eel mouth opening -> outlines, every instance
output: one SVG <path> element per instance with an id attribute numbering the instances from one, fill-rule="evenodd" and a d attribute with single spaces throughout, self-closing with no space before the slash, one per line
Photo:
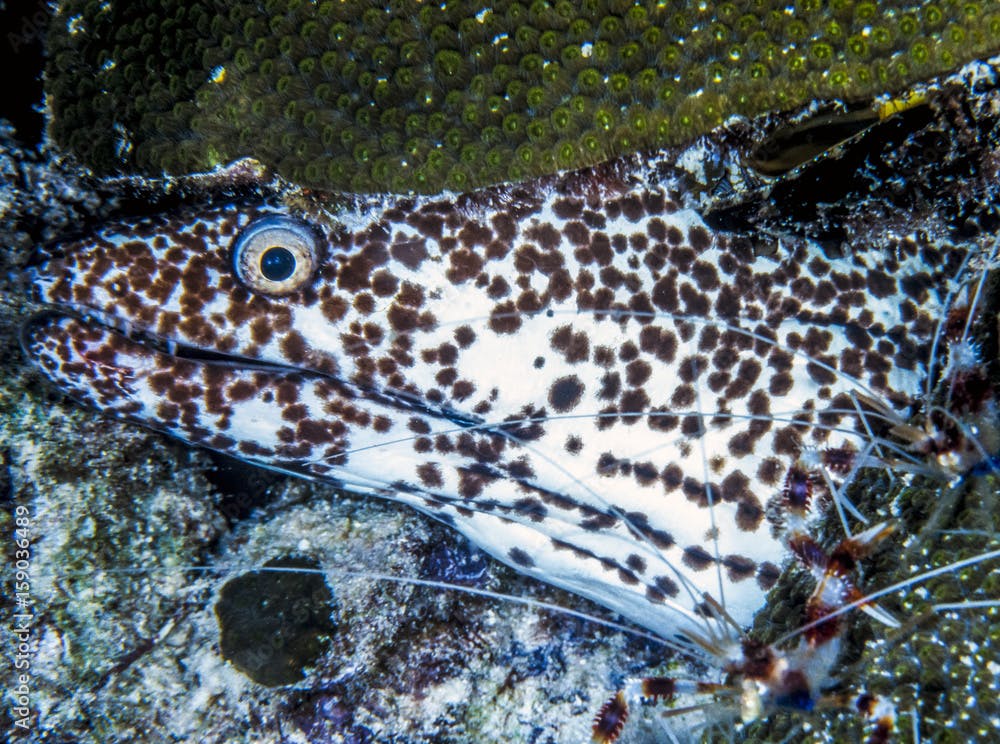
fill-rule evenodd
<path id="1" fill-rule="evenodd" d="M 256 370 L 292 374 L 309 374 L 308 370 L 265 360 L 255 359 L 225 352 L 201 348 L 173 339 L 163 337 L 122 318 L 97 309 L 82 307 L 47 306 L 29 317 L 20 327 L 20 344 L 24 353 L 30 358 L 35 358 L 34 348 L 46 338 L 50 329 L 72 319 L 84 327 L 102 333 L 113 334 L 133 346 L 144 351 L 207 365 L 252 371 Z"/>

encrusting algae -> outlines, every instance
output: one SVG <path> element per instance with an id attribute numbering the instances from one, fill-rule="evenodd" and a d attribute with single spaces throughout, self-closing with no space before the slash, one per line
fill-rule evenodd
<path id="1" fill-rule="evenodd" d="M 480 4 L 455 2 L 306 2 L 287 0 L 229 5 L 212 2 L 99 2 L 72 0 L 61 4 L 50 27 L 47 78 L 53 137 L 100 172 L 190 173 L 250 155 L 277 169 L 281 176 L 307 187 L 360 192 L 460 190 L 594 164 L 638 149 L 682 143 L 715 127 L 732 116 L 791 110 L 816 99 L 857 100 L 897 91 L 1000 49 L 1000 4 L 989 2 L 900 3 L 842 0 L 638 3 L 610 0 Z"/>

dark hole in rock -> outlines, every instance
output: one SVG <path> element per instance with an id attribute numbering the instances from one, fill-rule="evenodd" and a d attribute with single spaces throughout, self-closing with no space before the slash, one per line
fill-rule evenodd
<path id="1" fill-rule="evenodd" d="M 304 668 L 315 664 L 328 645 L 329 637 L 337 628 L 331 617 L 334 610 L 333 596 L 322 575 L 315 573 L 255 570 L 231 579 L 222 587 L 215 611 L 220 630 L 220 647 L 224 658 L 257 683 L 268 686 L 292 684 L 304 679 Z M 299 557 L 282 557 L 268 561 L 263 568 L 302 569 L 314 570 L 320 567 L 315 560 Z"/>
<path id="2" fill-rule="evenodd" d="M 772 133 L 756 145 L 747 158 L 748 164 L 760 173 L 769 176 L 782 175 L 820 156 L 869 128 L 878 124 L 879 117 L 877 112 L 868 107 L 851 111 L 829 112 L 792 125 L 783 127 Z"/>
<path id="3" fill-rule="evenodd" d="M 283 481 L 284 476 L 261 468 L 241 460 L 208 450 L 206 453 L 214 466 L 205 470 L 205 476 L 216 489 L 216 500 L 217 508 L 231 526 L 250 516 L 255 509 L 267 507 L 275 498 L 276 486 Z"/>

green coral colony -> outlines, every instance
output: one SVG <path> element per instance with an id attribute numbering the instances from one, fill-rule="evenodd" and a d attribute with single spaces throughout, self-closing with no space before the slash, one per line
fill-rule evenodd
<path id="1" fill-rule="evenodd" d="M 731 116 L 793 109 L 816 99 L 856 100 L 895 91 L 997 50 L 1000 39 L 1000 4 L 989 2 L 876 3 L 869 0 L 744 0 L 740 2 L 633 2 L 622 0 L 495 2 L 487 9 L 474 3 L 397 0 L 385 3 L 270 0 L 260 3 L 71 0 L 62 4 L 52 24 L 47 84 L 53 114 L 52 135 L 99 171 L 190 172 L 251 155 L 304 186 L 361 192 L 457 190 L 597 163 L 619 153 L 683 142 L 718 125 Z"/>

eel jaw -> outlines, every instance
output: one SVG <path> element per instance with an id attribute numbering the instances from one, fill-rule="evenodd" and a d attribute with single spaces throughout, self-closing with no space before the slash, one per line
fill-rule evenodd
<path id="1" fill-rule="evenodd" d="M 345 408 L 353 405 L 358 393 L 335 380 L 311 373 L 229 359 L 200 359 L 165 353 L 96 321 L 59 311 L 47 311 L 30 318 L 21 329 L 21 342 L 27 357 L 54 385 L 76 401 L 109 415 L 124 418 L 190 443 L 282 471 L 306 477 L 333 474 L 339 457 L 349 448 L 349 428 L 326 412 L 328 404 Z M 286 417 L 290 398 L 299 402 L 302 415 L 293 420 Z"/>
<path id="2" fill-rule="evenodd" d="M 137 329 L 120 318 L 98 311 L 48 307 L 29 318 L 20 328 L 20 344 L 28 360 L 56 385 L 75 399 L 104 411 L 135 417 L 157 429 L 156 423 L 145 420 L 153 410 L 167 378 L 176 379 L 199 377 L 244 377 L 256 374 L 274 379 L 297 377 L 320 378 L 317 374 L 275 363 L 201 349 Z"/>
<path id="3" fill-rule="evenodd" d="M 163 337 L 137 325 L 124 318 L 92 307 L 48 305 L 28 318 L 22 325 L 20 331 L 20 343 L 23 351 L 30 360 L 35 361 L 37 342 L 41 340 L 38 332 L 57 318 L 74 319 L 84 326 L 99 327 L 149 351 L 182 360 L 196 361 L 200 363 L 241 369 L 280 372 L 291 374 L 320 374 L 312 371 L 263 359 L 257 359 L 216 350 L 201 348 L 185 342 Z"/>

